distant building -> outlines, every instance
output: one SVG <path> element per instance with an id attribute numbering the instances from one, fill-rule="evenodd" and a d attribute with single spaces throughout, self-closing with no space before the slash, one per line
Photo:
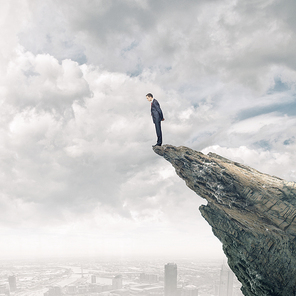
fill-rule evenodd
<path id="1" fill-rule="evenodd" d="M 129 296 L 133 295 L 138 296 L 138 295 L 153 296 L 163 296 L 163 286 L 159 286 L 147 284 L 142 284 L 138 285 L 134 285 L 129 287 Z"/>
<path id="2" fill-rule="evenodd" d="M 96 283 L 96 275 L 92 275 L 91 278 L 91 283 L 94 283 L 92 284 Z"/>
<path id="3" fill-rule="evenodd" d="M 214 293 L 215 296 L 219 296 L 219 280 L 216 281 L 216 279 L 213 285 L 213 289 Z"/>
<path id="4" fill-rule="evenodd" d="M 0 287 L 0 294 L 2 295 L 9 296 L 10 294 L 10 292 L 8 284 L 1 284 Z"/>
<path id="5" fill-rule="evenodd" d="M 183 296 L 198 296 L 198 290 L 196 286 L 192 285 L 190 285 L 183 287 L 181 296 L 182 295 Z"/>
<path id="6" fill-rule="evenodd" d="M 164 295 L 167 296 L 177 296 L 177 265 L 173 263 L 169 263 L 165 265 L 164 286 L 164 291 L 165 291 Z"/>
<path id="7" fill-rule="evenodd" d="M 115 276 L 112 280 L 112 288 L 115 290 L 122 289 L 122 276 L 120 275 Z"/>
<path id="8" fill-rule="evenodd" d="M 141 273 L 139 278 L 140 282 L 146 282 L 146 274 L 145 273 Z"/>
<path id="9" fill-rule="evenodd" d="M 16 291 L 17 287 L 16 280 L 16 276 L 14 275 L 10 276 L 9 275 L 8 279 L 10 291 L 12 292 Z"/>
<path id="10" fill-rule="evenodd" d="M 77 293 L 77 289 L 76 286 L 72 285 L 71 286 L 67 286 L 67 294 L 76 294 Z"/>
<path id="11" fill-rule="evenodd" d="M 44 292 L 44 296 L 61 296 L 62 294 L 62 288 L 58 286 L 53 286 L 55 287 L 51 287 L 48 289 L 50 290 L 45 293 Z"/>
<path id="12" fill-rule="evenodd" d="M 102 292 L 102 288 L 101 285 L 97 284 L 90 284 L 88 287 L 88 292 L 94 293 L 95 292 Z"/>
<path id="13" fill-rule="evenodd" d="M 223 264 L 221 269 L 220 276 L 219 292 L 219 296 L 232 296 L 233 292 L 233 279 L 234 275 L 230 268 L 224 264 Z"/>
<path id="14" fill-rule="evenodd" d="M 101 286 L 103 293 L 104 291 L 108 291 L 113 289 L 112 285 L 104 285 L 106 284 L 102 285 Z"/>
<path id="15" fill-rule="evenodd" d="M 85 285 L 80 285 L 77 287 L 78 291 L 78 294 L 81 294 L 89 292 L 88 291 L 88 286 L 84 284 Z"/>
<path id="16" fill-rule="evenodd" d="M 159 276 L 156 274 L 151 274 L 141 273 L 140 276 L 140 281 L 144 283 L 158 283 L 159 281 Z"/>

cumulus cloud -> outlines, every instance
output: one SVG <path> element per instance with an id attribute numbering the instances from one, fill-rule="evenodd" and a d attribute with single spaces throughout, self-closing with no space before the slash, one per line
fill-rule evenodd
<path id="1" fill-rule="evenodd" d="M 35 56 L 28 52 L 24 52 L 23 48 L 16 48 L 17 54 L 15 58 L 8 63 L 6 75 L 4 81 L 4 85 L 3 89 L 5 97 L 4 98 L 6 103 L 11 104 L 18 108 L 23 109 L 28 107 L 40 110 L 53 110 L 57 112 L 63 112 L 72 105 L 74 101 L 81 102 L 84 97 L 91 95 L 87 83 L 83 78 L 83 74 L 77 63 L 70 60 L 63 60 L 61 64 L 53 57 L 47 54 L 39 55 Z"/>
<path id="2" fill-rule="evenodd" d="M 136 0 L 116 1 L 28 1 L 5 2 L 1 11 L 1 30 L 3 34 L 0 76 L 1 111 L 0 128 L 1 143 L 0 176 L 1 189 L 0 202 L 5 212 L 1 217 L 1 225 L 8 242 L 18 241 L 20 245 L 28 245 L 42 255 L 49 254 L 47 242 L 60 242 L 60 248 L 55 248 L 54 253 L 65 254 L 70 244 L 76 245 L 72 253 L 78 254 L 89 245 L 88 253 L 94 254 L 98 248 L 104 253 L 134 253 L 140 249 L 147 253 L 162 252 L 174 242 L 176 246 L 171 254 L 183 252 L 193 254 L 199 237 L 206 243 L 199 250 L 204 253 L 210 244 L 221 256 L 221 248 L 218 242 L 209 238 L 210 229 L 198 213 L 198 207 L 203 201 L 186 187 L 167 162 L 153 153 L 151 147 L 155 140 L 155 133 L 150 114 L 150 107 L 145 98 L 145 93 L 152 92 L 159 101 L 164 112 L 165 120 L 162 125 L 165 143 L 188 146 L 205 153 L 212 151 L 265 172 L 295 181 L 295 171 L 292 165 L 295 161 L 295 88 L 296 76 L 294 56 L 295 49 L 294 2 L 286 0 L 281 2 L 270 0 L 246 3 L 229 0 L 219 1 L 140 1 Z M 31 249 L 20 248 L 18 253 L 29 254 Z M 187 244 L 176 244 L 176 237 Z M 150 241 L 161 241 L 160 247 Z M 88 243 L 81 243 L 80 236 Z M 3 247 L 2 252 L 10 253 Z"/>
<path id="3" fill-rule="evenodd" d="M 277 1 L 262 1 L 248 4 L 234 1 L 193 1 L 189 0 L 181 4 L 177 1 L 134 1 L 95 1 L 64 1 L 60 3 L 53 1 L 47 1 L 37 6 L 31 0 L 32 17 L 41 21 L 23 29 L 22 33 L 24 44 L 29 36 L 38 36 L 46 50 L 56 56 L 63 52 L 74 58 L 70 51 L 77 51 L 77 56 L 85 55 L 89 63 L 99 64 L 112 71 L 125 71 L 133 75 L 139 74 L 147 68 L 154 68 L 162 82 L 169 85 L 172 80 L 181 87 L 184 83 L 194 84 L 206 74 L 210 76 L 216 76 L 224 81 L 239 83 L 263 92 L 270 87 L 270 72 L 273 65 L 279 65 L 295 71 L 293 55 L 295 48 L 295 33 L 289 17 L 295 6 L 291 1 L 284 1 L 279 10 Z M 59 47 L 53 50 L 45 36 L 59 36 L 59 39 L 52 43 Z M 35 45 L 27 43 L 28 50 L 39 52 Z M 54 25 L 51 21 L 52 17 L 57 21 Z M 72 43 L 66 40 L 71 36 Z"/>
<path id="4" fill-rule="evenodd" d="M 162 97 L 168 96 L 164 90 L 143 76 L 131 77 L 123 73 L 108 72 L 94 66 L 82 65 L 70 60 L 59 61 L 48 54 L 33 54 L 19 47 L 16 56 L 8 63 L 6 76 L 4 76 L 1 124 L 2 145 L 1 172 L 1 204 L 6 213 L 1 216 L 1 227 L 4 232 L 11 228 L 11 233 L 5 235 L 8 242 L 15 240 L 14 252 L 20 256 L 28 256 L 34 249 L 39 256 L 53 254 L 47 247 L 48 242 L 59 242 L 61 248 L 54 251 L 56 255 L 65 254 L 69 244 L 64 236 L 77 243 L 71 255 L 78 255 L 86 245 L 78 242 L 82 236 L 93 245 L 87 252 L 94 255 L 96 247 L 109 253 L 131 254 L 142 245 L 143 253 L 148 253 L 152 250 L 161 255 L 178 234 L 189 242 L 196 239 L 187 237 L 184 233 L 196 232 L 197 223 L 203 223 L 200 216 L 193 223 L 189 217 L 196 217 L 201 200 L 183 191 L 183 185 L 172 169 L 154 154 L 150 148 L 155 136 L 149 106 L 144 95 L 152 88 Z M 190 120 L 194 112 L 188 101 L 172 94 L 169 103 L 164 101 L 163 108 L 167 110 L 167 121 L 173 125 L 166 129 L 172 138 L 183 140 L 190 131 Z M 150 245 L 151 240 L 167 237 L 161 241 L 162 247 Z M 184 210 L 175 215 L 175 206 Z M 176 246 L 175 253 L 182 250 L 182 245 Z M 139 239 L 141 229 L 145 231 Z M 18 247 L 27 244 L 28 248 Z M 122 245 L 122 250 L 118 249 L 118 245 Z M 13 87 L 18 81 L 18 88 Z M 30 229 L 29 233 L 21 230 Z M 8 252 L 4 247 L 2 252 Z"/>

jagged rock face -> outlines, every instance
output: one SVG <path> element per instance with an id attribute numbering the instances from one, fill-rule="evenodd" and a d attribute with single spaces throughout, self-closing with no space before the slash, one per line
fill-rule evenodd
<path id="1" fill-rule="evenodd" d="M 200 210 L 202 215 L 212 227 L 213 232 L 222 243 L 224 252 L 228 258 L 228 264 L 242 284 L 242 292 L 248 296 L 261 296 L 270 295 L 295 296 L 296 294 L 296 183 L 287 181 L 261 173 L 251 168 L 224 158 L 212 153 L 206 155 L 185 147 L 176 147 L 169 145 L 153 148 L 156 153 L 162 156 L 173 165 L 178 175 L 185 180 L 187 186 L 208 201 L 207 206 L 201 205 Z"/>

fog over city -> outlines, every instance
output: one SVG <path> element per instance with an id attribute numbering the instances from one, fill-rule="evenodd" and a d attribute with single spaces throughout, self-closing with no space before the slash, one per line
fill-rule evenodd
<path id="1" fill-rule="evenodd" d="M 213 152 L 266 173 L 292 181 L 296 181 L 296 126 L 295 84 L 296 80 L 296 2 L 291 0 L 261 0 L 257 1 L 213 0 L 96 0 L 2 0 L 0 6 L 1 53 L 0 58 L 0 182 L 1 187 L 0 252 L 2 259 L 90 257 L 142 258 L 147 257 L 167 258 L 169 262 L 184 257 L 224 259 L 222 246 L 197 208 L 206 201 L 189 189 L 177 175 L 171 165 L 153 152 L 151 145 L 155 144 L 156 136 L 146 96 L 150 91 L 160 103 L 165 120 L 162 124 L 164 144 L 189 147 L 204 153 Z"/>

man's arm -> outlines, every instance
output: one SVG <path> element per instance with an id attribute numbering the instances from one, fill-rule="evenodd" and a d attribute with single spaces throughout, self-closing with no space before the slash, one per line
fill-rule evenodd
<path id="1" fill-rule="evenodd" d="M 158 102 L 157 100 L 155 105 L 158 113 L 159 113 L 159 118 L 160 116 L 161 121 L 164 121 L 164 119 L 162 111 L 160 107 L 160 104 Z"/>

